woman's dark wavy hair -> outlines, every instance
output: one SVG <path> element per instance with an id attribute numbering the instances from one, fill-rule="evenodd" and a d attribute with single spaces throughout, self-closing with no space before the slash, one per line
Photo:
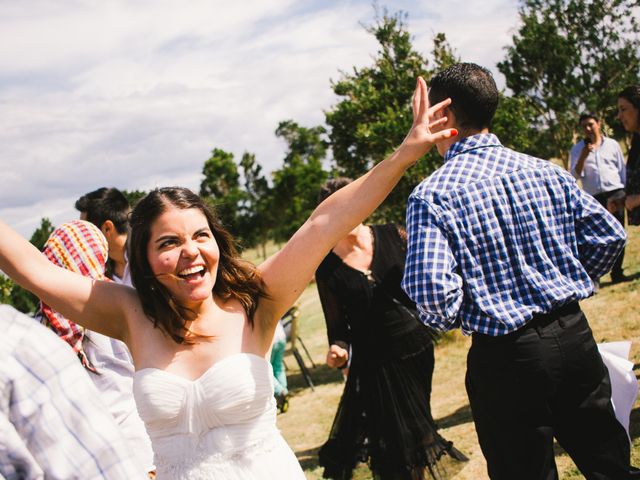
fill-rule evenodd
<path id="1" fill-rule="evenodd" d="M 640 85 L 631 85 L 622 90 L 618 95 L 618 98 L 623 98 L 633 105 L 638 111 L 638 121 L 640 125 Z M 633 132 L 631 147 L 628 156 L 629 159 L 636 159 L 640 157 L 640 134 L 637 132 Z"/>
<path id="2" fill-rule="evenodd" d="M 260 297 L 266 296 L 264 285 L 259 272 L 254 265 L 240 258 L 233 237 L 222 225 L 218 218 L 199 196 L 188 189 L 180 187 L 167 187 L 154 190 L 137 203 L 131 215 L 130 222 L 131 231 L 128 242 L 128 253 L 132 282 L 139 295 L 144 313 L 153 321 L 155 327 L 160 328 L 178 343 L 194 343 L 184 337 L 187 332 L 185 322 L 193 315 L 192 311 L 180 305 L 154 275 L 147 257 L 147 247 L 150 240 L 151 228 L 156 219 L 171 206 L 180 209 L 198 209 L 203 213 L 218 245 L 220 255 L 216 281 L 212 291 L 224 300 L 232 298 L 238 300 L 246 311 L 251 326 Z"/>

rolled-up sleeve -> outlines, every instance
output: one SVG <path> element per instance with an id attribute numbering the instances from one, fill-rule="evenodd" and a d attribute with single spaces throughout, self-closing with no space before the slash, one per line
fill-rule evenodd
<path id="1" fill-rule="evenodd" d="M 462 278 L 456 273 L 457 263 L 452 252 L 441 218 L 438 214 L 437 209 L 424 200 L 412 195 L 409 199 L 407 210 L 407 229 L 408 239 L 406 263 L 402 286 L 409 297 L 416 303 L 421 320 L 429 326 L 442 330 L 448 330 L 458 327 L 457 317 L 463 301 Z"/>
<path id="2" fill-rule="evenodd" d="M 574 194 L 574 205 L 576 232 L 576 238 L 578 246 L 579 260 L 591 278 L 597 279 L 610 271 L 615 261 L 622 251 L 626 243 L 626 234 L 624 229 L 616 219 L 591 196 L 575 187 L 573 190 Z"/>

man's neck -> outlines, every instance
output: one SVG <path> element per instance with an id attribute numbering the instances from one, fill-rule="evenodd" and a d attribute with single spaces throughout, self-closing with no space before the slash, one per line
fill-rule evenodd
<path id="1" fill-rule="evenodd" d="M 477 129 L 462 129 L 458 131 L 462 132 L 458 135 L 462 138 L 461 139 L 480 134 L 486 134 L 490 133 L 488 128 L 484 128 L 479 130 Z"/>
<path id="2" fill-rule="evenodd" d="M 119 278 L 121 279 L 125 276 L 124 275 L 126 264 L 124 261 L 119 261 L 111 259 L 113 260 L 113 274 Z"/>
<path id="3" fill-rule="evenodd" d="M 593 144 L 597 146 L 601 145 L 603 138 L 603 137 L 601 133 L 596 133 L 598 134 L 594 134 L 591 139 Z"/>
<path id="4" fill-rule="evenodd" d="M 438 143 L 437 146 L 438 152 L 444 157 L 447 151 L 453 144 L 463 140 L 468 137 L 479 134 L 486 134 L 490 133 L 488 128 L 479 129 L 481 130 L 468 128 L 464 129 L 454 126 L 458 131 L 458 135 L 444 140 Z"/>

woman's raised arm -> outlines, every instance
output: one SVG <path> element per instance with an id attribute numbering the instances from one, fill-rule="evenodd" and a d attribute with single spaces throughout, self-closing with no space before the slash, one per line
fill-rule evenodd
<path id="1" fill-rule="evenodd" d="M 0 269 L 17 283 L 37 296 L 46 303 L 66 317 L 85 327 L 111 337 L 126 341 L 128 329 L 125 313 L 127 309 L 136 310 L 137 296 L 132 288 L 110 282 L 95 280 L 66 270 L 51 263 L 41 252 L 2 221 L 0 221 Z"/>
<path id="2" fill-rule="evenodd" d="M 450 104 L 449 99 L 429 108 L 426 83 L 419 77 L 413 99 L 413 126 L 398 149 L 386 159 L 379 163 L 366 174 L 336 192 L 319 205 L 309 218 L 287 243 L 283 249 L 264 262 L 260 267 L 269 297 L 261 300 L 256 313 L 256 321 L 274 327 L 277 320 L 303 291 L 322 259 L 334 245 L 358 224 L 371 214 L 386 197 L 403 175 L 405 171 L 433 147 L 435 143 L 457 134 L 456 130 L 447 129 L 433 133 L 431 129 L 446 122 L 446 116 L 432 122 L 433 115 Z"/>

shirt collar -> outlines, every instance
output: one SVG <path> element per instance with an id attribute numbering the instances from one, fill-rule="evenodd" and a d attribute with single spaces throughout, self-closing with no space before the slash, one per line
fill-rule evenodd
<path id="1" fill-rule="evenodd" d="M 446 162 L 457 155 L 468 152 L 474 149 L 488 147 L 502 146 L 502 145 L 496 135 L 489 133 L 487 134 L 478 134 L 466 137 L 450 146 L 446 152 L 444 158 L 444 162 Z"/>

